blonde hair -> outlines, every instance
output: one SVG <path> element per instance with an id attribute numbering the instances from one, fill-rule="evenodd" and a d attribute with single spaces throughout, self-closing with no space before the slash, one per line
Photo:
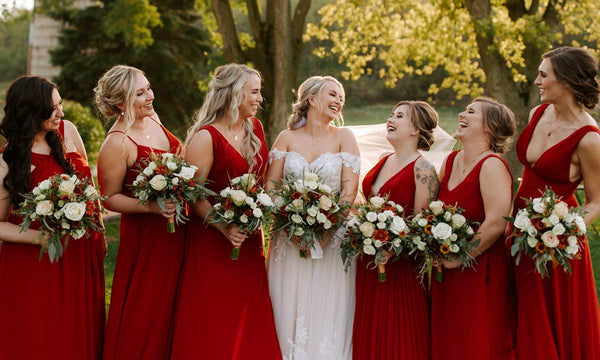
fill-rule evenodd
<path id="1" fill-rule="evenodd" d="M 400 105 L 407 105 L 408 109 L 408 113 L 407 115 L 410 120 L 412 125 L 419 131 L 419 138 L 417 148 L 420 150 L 428 151 L 433 143 L 434 139 L 433 132 L 437 125 L 439 117 L 436 111 L 427 103 L 423 101 L 401 101 L 393 108 L 394 112 Z"/>
<path id="2" fill-rule="evenodd" d="M 327 82 L 332 82 L 339 86 L 342 91 L 344 91 L 344 87 L 338 80 L 331 76 L 312 76 L 304 81 L 299 87 L 297 99 L 292 106 L 292 112 L 288 119 L 286 125 L 288 129 L 295 129 L 301 127 L 299 123 L 305 119 L 309 109 L 310 109 L 310 105 L 309 98 L 312 96 L 317 96 L 321 94 Z M 341 110 L 335 120 L 336 126 L 343 126 L 343 116 Z M 318 98 L 315 100 L 320 103 Z"/>
<path id="3" fill-rule="evenodd" d="M 516 128 L 514 113 L 506 106 L 490 98 L 484 97 L 479 97 L 472 101 L 473 103 L 478 102 L 482 104 L 483 121 L 485 125 L 489 130 L 489 138 L 490 148 L 493 152 L 502 154 L 507 150 L 508 146 L 511 142 L 511 137 L 514 133 Z"/>
<path id="4" fill-rule="evenodd" d="M 134 67 L 123 65 L 116 65 L 106 72 L 98 81 L 97 85 L 94 89 L 94 101 L 98 109 L 106 119 L 118 118 L 122 113 L 125 126 L 123 132 L 127 133 L 136 120 L 135 115 L 134 105 L 136 94 L 136 77 L 138 73 L 144 75 L 143 71 Z M 125 107 L 122 111 L 117 105 L 122 105 Z"/>
<path id="5" fill-rule="evenodd" d="M 248 66 L 239 64 L 230 64 L 216 67 L 215 73 L 209 84 L 209 87 L 202 107 L 194 114 L 195 122 L 188 131 L 185 145 L 187 146 L 194 135 L 200 128 L 213 123 L 223 118 L 227 118 L 225 124 L 228 128 L 238 121 L 239 113 L 238 109 L 243 100 L 246 95 L 243 90 L 248 78 L 252 75 L 257 75 L 262 83 L 262 76 L 257 70 L 253 69 Z M 250 118 L 243 119 L 243 127 L 245 135 L 241 150 L 242 155 L 250 166 L 251 170 L 256 164 L 256 155 L 259 154 L 262 144 L 259 137 L 254 132 L 253 123 Z"/>

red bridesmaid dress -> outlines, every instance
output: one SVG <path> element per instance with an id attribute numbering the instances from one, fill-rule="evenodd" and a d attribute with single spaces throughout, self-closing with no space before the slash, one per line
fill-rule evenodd
<path id="1" fill-rule="evenodd" d="M 368 360 L 382 360 L 403 359 L 426 360 L 430 358 L 429 323 L 429 307 L 426 289 L 418 278 L 418 263 L 412 259 L 400 259 L 396 261 L 389 261 L 386 265 L 387 282 L 379 283 L 377 269 L 366 268 L 373 257 L 366 257 L 357 261 L 356 284 L 356 306 L 353 333 L 353 359 Z M 382 195 L 389 195 L 389 199 L 404 207 L 405 215 L 411 215 L 413 211 L 415 190 L 414 173 L 415 160 L 403 168 L 383 184 L 378 193 Z M 366 198 L 372 195 L 372 185 L 389 155 L 382 159 L 368 172 L 363 181 L 362 188 Z"/>
<path id="2" fill-rule="evenodd" d="M 203 220 L 194 214 L 188 225 L 186 255 L 179 292 L 171 359 L 243 359 L 254 360 L 281 359 L 281 353 L 277 339 L 268 288 L 265 261 L 261 254 L 261 234 L 256 234 L 247 238 L 241 247 L 238 261 L 230 259 L 232 244 L 212 225 L 205 225 Z M 217 193 L 229 185 L 229 180 L 248 172 L 250 167 L 239 152 L 212 126 L 208 125 L 200 129 L 209 131 L 212 137 L 214 160 L 208 176 L 208 187 Z M 256 158 L 258 164 L 255 173 L 263 175 L 268 157 L 268 151 L 261 125 L 258 119 L 254 119 L 254 132 L 261 140 L 262 146 Z"/>
<path id="3" fill-rule="evenodd" d="M 39 246 L 3 242 L 0 251 L 0 346 L 0 359 L 57 359 L 64 360 L 101 359 L 104 322 L 105 317 L 103 260 L 104 256 L 104 235 L 99 233 L 90 233 L 90 237 L 84 237 L 77 240 L 72 239 L 58 263 L 50 264 L 47 254 L 39 261 Z M 52 156 L 32 152 L 32 164 L 36 168 L 31 172 L 30 191 L 42 181 L 54 175 L 64 173 L 63 169 Z M 85 159 L 78 152 L 70 152 L 65 155 L 73 166 L 78 176 L 91 178 L 90 169 Z M 23 220 L 18 216 L 9 212 L 8 221 L 14 224 L 20 224 Z M 40 223 L 32 222 L 31 229 L 39 229 Z M 61 121 L 60 133 L 64 134 L 64 127 Z"/>
<path id="4" fill-rule="evenodd" d="M 146 213 L 142 214 L 121 214 L 119 247 L 116 261 L 108 320 L 106 329 L 103 359 L 163 359 L 167 357 L 175 300 L 183 259 L 185 244 L 185 226 L 176 226 L 176 233 L 167 233 L 167 219 L 161 215 Z M 128 136 L 131 141 L 137 145 L 137 160 L 127 171 L 122 193 L 133 198 L 131 185 L 138 175 L 142 159 L 146 158 L 153 152 L 161 155 L 164 151 L 137 144 L 132 138 Z M 181 144 L 177 138 L 161 125 L 170 142 L 170 152 L 177 153 L 181 151 Z"/>
<path id="5" fill-rule="evenodd" d="M 521 257 L 519 265 L 514 265 L 518 300 L 517 317 L 517 356 L 521 359 L 562 359 L 566 360 L 589 359 L 600 359 L 600 314 L 591 261 L 589 245 L 586 243 L 579 259 L 570 262 L 573 274 L 569 275 L 559 267 L 549 270 L 549 276 L 543 279 L 536 273 L 533 261 L 525 256 Z M 544 152 L 533 166 L 526 161 L 526 152 L 535 128 L 548 104 L 542 104 L 535 112 L 530 123 L 522 133 L 517 142 L 517 155 L 525 167 L 521 184 L 517 193 L 514 208 L 514 213 L 525 206 L 525 201 L 521 198 L 539 197 L 547 185 L 570 206 L 579 206 L 573 192 L 583 179 L 570 183 L 569 173 L 572 156 L 581 138 L 588 132 L 600 132 L 595 126 L 584 126 Z"/>
<path id="6" fill-rule="evenodd" d="M 455 360 L 514 359 L 514 302 L 510 272 L 510 265 L 503 235 L 489 248 L 476 258 L 477 263 L 474 269 L 444 269 L 444 277 L 442 282 L 432 281 L 431 290 L 431 325 L 432 359 Z M 448 189 L 448 182 L 458 150 L 454 151 L 447 158 L 444 176 L 441 182 L 438 199 L 448 204 L 457 204 L 465 210 L 463 214 L 468 220 L 482 223 L 485 219 L 485 215 L 479 180 L 481 167 L 486 159 L 493 157 L 501 159 L 509 172 L 507 163 L 497 155 L 491 154 L 481 159 L 465 178 L 453 189 Z"/>

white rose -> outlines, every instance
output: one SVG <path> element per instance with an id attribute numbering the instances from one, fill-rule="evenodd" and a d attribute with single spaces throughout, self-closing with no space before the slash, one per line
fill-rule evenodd
<path id="1" fill-rule="evenodd" d="M 236 177 L 232 179 L 231 179 L 230 183 L 235 186 L 236 185 L 240 183 L 241 181 L 241 177 Z"/>
<path id="2" fill-rule="evenodd" d="M 62 181 L 59 186 L 59 193 L 66 195 L 71 195 L 75 187 L 75 185 L 73 182 L 69 181 Z"/>
<path id="3" fill-rule="evenodd" d="M 285 202 L 281 196 L 276 196 L 274 200 L 273 199 L 273 204 L 277 207 L 279 208 L 283 206 Z"/>
<path id="4" fill-rule="evenodd" d="M 242 214 L 239 219 L 241 223 L 245 223 L 244 224 L 248 222 L 248 217 L 244 214 Z"/>
<path id="5" fill-rule="evenodd" d="M 294 234 L 294 235 L 298 236 L 302 236 L 304 234 L 304 230 L 300 227 L 299 227 L 295 229 Z"/>
<path id="6" fill-rule="evenodd" d="M 61 227 L 64 229 L 68 229 L 66 230 L 70 229 L 70 224 L 66 222 L 62 222 L 61 225 Z"/>
<path id="7" fill-rule="evenodd" d="M 304 174 L 304 182 L 317 182 L 319 181 L 319 177 L 317 174 L 308 172 Z"/>
<path id="8" fill-rule="evenodd" d="M 310 216 L 309 215 L 306 219 L 307 224 L 309 225 L 313 225 L 315 222 L 316 221 L 314 217 Z"/>
<path id="9" fill-rule="evenodd" d="M 98 193 L 95 187 L 88 185 L 84 191 L 84 195 L 88 198 L 94 198 L 98 196 Z"/>
<path id="10" fill-rule="evenodd" d="M 528 234 L 528 235 L 533 237 L 537 236 L 538 232 L 536 228 L 534 226 L 530 225 L 526 230 Z"/>
<path id="11" fill-rule="evenodd" d="M 36 195 L 35 201 L 41 201 L 46 199 L 45 195 L 41 194 L 37 196 Z"/>
<path id="12" fill-rule="evenodd" d="M 319 191 L 323 193 L 327 193 L 328 194 L 332 192 L 332 190 L 328 185 L 320 183 L 318 187 Z"/>
<path id="13" fill-rule="evenodd" d="M 367 245 L 363 247 L 363 252 L 368 255 L 375 255 L 376 251 L 376 249 L 371 245 Z"/>
<path id="14" fill-rule="evenodd" d="M 572 235 L 567 238 L 568 244 L 570 246 L 576 246 L 578 243 L 577 237 Z"/>
<path id="15" fill-rule="evenodd" d="M 319 183 L 310 181 L 305 181 L 304 186 L 309 189 L 312 190 L 318 189 L 317 188 Z"/>
<path id="16" fill-rule="evenodd" d="M 41 191 L 40 191 L 39 187 L 35 187 L 32 191 L 33 194 L 36 195 L 40 195 Z"/>
<path id="17" fill-rule="evenodd" d="M 363 240 L 363 244 L 365 245 L 369 245 L 372 244 L 372 239 L 368 238 L 367 238 Z"/>
<path id="18" fill-rule="evenodd" d="M 229 194 L 232 200 L 236 206 L 242 206 L 244 203 L 247 196 L 245 192 L 241 190 L 231 190 L 230 189 Z"/>
<path id="19" fill-rule="evenodd" d="M 226 219 L 230 219 L 234 217 L 235 214 L 234 211 L 230 210 L 226 210 L 224 214 L 224 216 Z"/>
<path id="20" fill-rule="evenodd" d="M 520 215 L 520 211 L 519 213 L 516 217 L 514 222 L 514 226 L 522 231 L 524 231 L 529 227 L 531 226 L 531 222 L 529 218 L 528 217 L 524 215 Z"/>
<path id="21" fill-rule="evenodd" d="M 377 214 L 374 212 L 368 212 L 366 215 L 366 219 L 371 222 L 375 222 L 377 219 Z"/>
<path id="22" fill-rule="evenodd" d="M 79 239 L 85 235 L 85 230 L 80 228 L 76 230 L 70 235 L 75 239 Z"/>
<path id="23" fill-rule="evenodd" d="M 542 201 L 536 202 L 534 201 L 537 199 L 534 199 L 533 209 L 538 213 L 542 214 L 545 211 L 546 207 L 545 203 L 541 202 Z"/>
<path id="24" fill-rule="evenodd" d="M 527 243 L 531 248 L 535 248 L 538 242 L 538 240 L 536 238 L 529 236 L 527 238 Z"/>
<path id="25" fill-rule="evenodd" d="M 272 200 L 270 196 L 267 194 L 263 192 L 262 192 L 257 195 L 257 200 L 262 204 L 265 206 L 272 206 L 274 205 Z"/>
<path id="26" fill-rule="evenodd" d="M 463 226 L 466 223 L 466 219 L 463 215 L 459 214 L 454 214 L 451 219 L 452 219 L 452 226 L 455 228 L 459 228 Z"/>
<path id="27" fill-rule="evenodd" d="M 54 216 L 57 220 L 61 218 L 59 217 L 62 217 L 64 213 L 60 210 L 59 210 L 55 212 L 54 211 Z"/>
<path id="28" fill-rule="evenodd" d="M 424 227 L 428 224 L 427 220 L 425 219 L 419 219 L 417 223 L 419 226 Z"/>
<path id="29" fill-rule="evenodd" d="M 367 237 L 371 237 L 372 236 L 375 229 L 375 227 L 372 223 L 368 222 L 364 222 L 364 223 L 360 225 L 359 229 L 363 235 L 363 236 Z"/>
<path id="30" fill-rule="evenodd" d="M 259 208 L 255 208 L 253 211 L 253 216 L 257 218 L 261 218 L 263 215 L 263 213 L 261 209 Z"/>
<path id="31" fill-rule="evenodd" d="M 404 210 L 402 206 L 400 205 L 396 205 L 396 210 L 397 208 L 398 212 L 402 213 Z"/>
<path id="32" fill-rule="evenodd" d="M 376 225 L 378 229 L 382 230 L 386 228 L 387 226 L 388 225 L 384 222 L 378 222 L 377 225 Z"/>
<path id="33" fill-rule="evenodd" d="M 553 226 L 553 225 L 550 220 L 549 218 L 544 218 L 540 221 L 546 226 L 544 227 L 549 227 Z"/>
<path id="34" fill-rule="evenodd" d="M 559 245 L 559 241 L 556 235 L 551 231 L 546 231 L 546 232 L 542 234 L 541 238 L 545 246 L 549 248 L 554 248 Z"/>
<path id="35" fill-rule="evenodd" d="M 378 196 L 374 196 L 370 198 L 370 203 L 377 208 L 379 208 L 383 205 L 385 201 L 384 198 Z"/>
<path id="36" fill-rule="evenodd" d="M 392 242 L 392 243 L 394 247 L 399 247 L 401 244 L 401 240 L 399 239 L 397 239 Z"/>
<path id="37" fill-rule="evenodd" d="M 153 171 L 149 166 L 147 167 L 143 170 L 143 174 L 147 176 L 151 176 L 153 173 Z"/>
<path id="38" fill-rule="evenodd" d="M 304 205 L 304 203 L 302 199 L 300 198 L 298 199 L 294 199 L 291 204 L 294 209 L 302 209 Z"/>
<path id="39" fill-rule="evenodd" d="M 178 165 L 175 162 L 171 161 L 167 161 L 166 164 L 167 168 L 172 171 L 176 169 L 177 169 Z"/>
<path id="40" fill-rule="evenodd" d="M 550 218 L 548 218 L 551 224 L 554 225 L 558 224 L 560 221 L 559 217 L 557 215 L 553 214 L 548 217 Z"/>
<path id="41" fill-rule="evenodd" d="M 383 244 L 381 240 L 376 240 L 375 242 L 374 240 L 374 245 L 376 248 L 380 248 Z"/>
<path id="42" fill-rule="evenodd" d="M 179 182 L 179 178 L 175 177 L 171 180 L 171 181 L 173 185 L 178 185 Z"/>
<path id="43" fill-rule="evenodd" d="M 413 243 L 416 244 L 420 242 L 421 242 L 421 240 L 420 236 L 413 236 L 412 239 Z"/>
<path id="44" fill-rule="evenodd" d="M 255 203 L 255 202 L 253 198 L 251 197 L 246 197 L 244 201 L 245 201 L 246 204 L 251 206 L 256 204 Z"/>
<path id="45" fill-rule="evenodd" d="M 467 235 L 474 235 L 474 231 L 472 227 L 470 225 L 467 229 Z"/>
<path id="46" fill-rule="evenodd" d="M 446 211 L 444 214 L 444 220 L 446 221 L 450 221 L 452 218 L 452 214 L 450 212 Z"/>
<path id="47" fill-rule="evenodd" d="M 173 159 L 175 155 L 172 153 L 166 152 L 162 154 L 162 157 L 163 161 L 169 159 Z"/>
<path id="48" fill-rule="evenodd" d="M 328 197 L 324 195 L 322 196 L 321 196 L 319 200 L 319 204 L 320 208 L 327 211 L 328 210 L 332 207 L 333 203 L 331 199 Z"/>
<path id="49" fill-rule="evenodd" d="M 315 206 L 312 206 L 307 209 L 307 214 L 312 217 L 316 217 L 319 212 L 319 208 Z"/>
<path id="50" fill-rule="evenodd" d="M 40 182 L 38 186 L 40 190 L 45 190 L 49 189 L 51 184 L 50 180 L 47 179 Z"/>
<path id="51" fill-rule="evenodd" d="M 254 174 L 248 173 L 241 176 L 241 178 L 242 182 L 249 188 L 253 188 L 256 183 L 256 178 Z"/>
<path id="52" fill-rule="evenodd" d="M 379 213 L 377 216 L 378 221 L 381 222 L 385 222 L 387 220 L 388 216 L 384 213 Z"/>
<path id="53" fill-rule="evenodd" d="M 457 253 L 459 250 L 459 246 L 456 244 L 454 243 L 450 245 L 449 250 L 453 253 Z"/>
<path id="54" fill-rule="evenodd" d="M 178 176 L 186 180 L 189 180 L 193 178 L 195 173 L 197 169 L 195 166 L 191 167 L 189 167 L 183 166 L 177 175 Z"/>
<path id="55" fill-rule="evenodd" d="M 388 218 L 396 216 L 393 214 L 395 213 L 390 210 L 386 210 L 382 213 L 385 214 Z"/>
<path id="56" fill-rule="evenodd" d="M 568 224 L 566 225 L 571 225 L 574 220 L 575 217 L 571 213 L 567 213 L 563 218 L 564 223 Z"/>
<path id="57" fill-rule="evenodd" d="M 437 200 L 435 201 L 434 201 L 429 204 L 429 208 L 430 208 L 434 215 L 439 215 L 443 211 L 443 207 L 444 203 L 441 201 Z"/>
<path id="58" fill-rule="evenodd" d="M 148 168 L 153 171 L 154 170 L 157 168 L 157 164 L 154 162 L 150 162 L 147 167 Z"/>
<path id="59" fill-rule="evenodd" d="M 449 237 L 450 242 L 454 242 L 458 239 L 458 235 L 454 233 Z"/>
<path id="60" fill-rule="evenodd" d="M 562 224 L 558 223 L 552 228 L 552 232 L 556 235 L 560 235 L 564 234 L 565 230 L 566 230 L 564 226 Z"/>
<path id="61" fill-rule="evenodd" d="M 298 224 L 302 223 L 302 218 L 301 216 L 297 214 L 293 214 L 291 217 L 291 219 L 294 223 Z"/>
<path id="62" fill-rule="evenodd" d="M 584 221 L 582 217 L 578 215 L 576 217 L 575 215 L 574 221 L 577 226 L 582 234 L 586 234 L 586 226 Z"/>
<path id="63" fill-rule="evenodd" d="M 359 220 L 358 216 L 354 215 L 355 216 L 350 217 L 346 224 L 347 227 L 351 227 L 357 224 L 358 224 Z"/>
<path id="64" fill-rule="evenodd" d="M 317 213 L 316 220 L 320 223 L 325 223 L 326 220 L 327 222 L 327 218 L 324 213 L 319 213 L 318 215 Z"/>
<path id="65" fill-rule="evenodd" d="M 66 218 L 72 221 L 80 221 L 83 217 L 85 215 L 86 209 L 85 203 L 71 202 L 67 202 L 62 209 Z"/>
<path id="66" fill-rule="evenodd" d="M 49 200 L 45 200 L 40 202 L 36 205 L 36 214 L 43 216 L 49 215 L 53 213 L 53 204 Z"/>
<path id="67" fill-rule="evenodd" d="M 579 251 L 579 250 L 578 246 L 570 246 L 570 245 L 566 247 L 565 250 L 569 255 L 574 255 L 578 253 Z"/>
<path id="68" fill-rule="evenodd" d="M 394 217 L 392 221 L 392 223 L 390 227 L 390 231 L 394 234 L 398 235 L 401 232 L 403 232 L 407 230 L 406 224 L 402 218 L 398 217 Z"/>
<path id="69" fill-rule="evenodd" d="M 419 251 L 425 251 L 426 246 L 427 244 L 425 242 L 421 241 L 419 243 L 418 241 L 417 247 Z"/>
<path id="70" fill-rule="evenodd" d="M 562 218 L 567 214 L 569 209 L 567 204 L 565 202 L 561 201 L 559 203 L 555 204 L 553 212 L 559 217 Z"/>
<path id="71" fill-rule="evenodd" d="M 228 196 L 230 189 L 229 187 L 226 188 L 220 191 L 220 195 L 222 198 L 226 198 Z"/>
<path id="72" fill-rule="evenodd" d="M 150 186 L 155 190 L 157 191 L 161 191 L 166 188 L 167 184 L 166 178 L 162 175 L 155 175 L 149 182 Z"/>
<path id="73" fill-rule="evenodd" d="M 323 228 L 326 230 L 330 229 L 332 225 L 331 221 L 327 220 L 323 223 Z"/>
<path id="74" fill-rule="evenodd" d="M 443 240 L 449 238 L 452 234 L 452 227 L 449 225 L 445 223 L 439 223 L 434 226 L 433 225 L 432 232 L 433 236 L 437 239 Z"/>

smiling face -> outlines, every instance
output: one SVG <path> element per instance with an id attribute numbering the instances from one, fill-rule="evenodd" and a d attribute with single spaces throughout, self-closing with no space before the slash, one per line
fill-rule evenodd
<path id="1" fill-rule="evenodd" d="M 410 137 L 418 135 L 418 131 L 413 124 L 409 116 L 409 106 L 406 104 L 402 104 L 394 109 L 392 113 L 386 122 L 386 129 L 387 131 L 386 136 L 387 140 L 393 143 L 400 140 L 405 140 Z"/>
<path id="2" fill-rule="evenodd" d="M 345 99 L 345 93 L 339 85 L 332 81 L 327 81 L 324 85 L 319 95 L 310 98 L 309 101 L 310 105 L 319 112 L 322 116 L 331 121 L 338 117 L 343 107 Z"/>
<path id="3" fill-rule="evenodd" d="M 55 87 L 52 92 L 52 105 L 54 109 L 50 117 L 42 122 L 41 126 L 42 130 L 46 132 L 50 131 L 54 131 L 59 129 L 60 123 L 61 118 L 64 117 L 63 109 L 62 104 L 62 100 L 58 91 Z"/>
<path id="4" fill-rule="evenodd" d="M 534 83 L 539 89 L 541 103 L 553 103 L 559 100 L 565 96 L 568 89 L 561 83 L 557 80 L 550 58 L 544 58 L 539 67 L 539 73 Z"/>
<path id="5" fill-rule="evenodd" d="M 465 110 L 459 114 L 459 127 L 456 135 L 459 139 L 463 139 L 468 136 L 470 137 L 485 136 L 486 130 L 484 122 L 483 105 L 481 102 L 473 102 L 467 106 Z"/>
<path id="6" fill-rule="evenodd" d="M 152 90 L 149 82 L 145 76 L 141 73 L 139 71 L 136 75 L 136 87 L 135 98 L 133 103 L 133 107 L 135 114 L 136 119 L 144 119 L 142 118 L 153 116 L 155 113 L 153 106 L 154 94 Z"/>
<path id="7" fill-rule="evenodd" d="M 248 76 L 246 83 L 243 88 L 243 93 L 242 100 L 238 108 L 239 114 L 240 119 L 244 119 L 249 118 L 255 116 L 263 100 L 261 93 L 261 79 L 257 74 L 253 73 Z"/>

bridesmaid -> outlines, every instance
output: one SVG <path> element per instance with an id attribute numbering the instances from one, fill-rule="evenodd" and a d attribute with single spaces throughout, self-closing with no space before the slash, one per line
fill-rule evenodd
<path id="1" fill-rule="evenodd" d="M 445 159 L 440 173 L 441 181 L 438 199 L 448 204 L 456 204 L 466 210 L 463 214 L 467 219 L 480 223 L 475 240 L 481 241 L 473 253 L 477 263 L 474 269 L 460 270 L 458 261 L 441 261 L 445 269 L 443 282 L 432 281 L 431 294 L 431 325 L 432 359 L 474 359 L 513 359 L 514 305 L 510 295 L 509 264 L 503 236 L 507 223 L 504 217 L 509 215 L 512 197 L 512 179 L 507 163 L 499 156 L 506 148 L 508 140 L 515 130 L 514 114 L 505 106 L 487 98 L 476 98 L 459 116 L 458 139 L 462 142 L 463 150 L 453 152 Z"/>
<path id="2" fill-rule="evenodd" d="M 400 259 L 386 264 L 387 281 L 383 283 L 378 282 L 377 270 L 366 267 L 373 257 L 357 260 L 356 305 L 353 336 L 353 359 L 375 360 L 410 359 L 418 360 L 430 358 L 429 323 L 429 306 L 427 292 L 417 278 L 417 263 L 411 259 Z M 362 187 L 365 198 L 375 195 L 385 196 L 403 207 L 406 216 L 427 207 L 429 201 L 436 198 L 439 185 L 437 174 L 433 165 L 420 154 L 418 150 L 428 151 L 433 141 L 433 132 L 438 122 L 438 115 L 430 105 L 421 101 L 402 101 L 396 105 L 387 121 L 387 139 L 394 148 L 394 153 L 382 156 L 379 162 L 368 172 L 363 181 Z"/>
<path id="3" fill-rule="evenodd" d="M 599 101 L 600 88 L 597 79 L 598 63 L 589 52 L 581 48 L 561 47 L 545 54 L 539 68 L 539 74 L 535 81 L 540 90 L 541 105 L 532 110 L 529 124 L 522 133 L 517 143 L 517 152 L 519 159 L 525 167 L 522 181 L 516 196 L 514 213 L 525 206 L 524 198 L 537 197 L 548 186 L 570 206 L 578 206 L 573 192 L 583 180 L 585 187 L 584 222 L 589 226 L 600 214 L 600 148 L 600 133 L 595 120 L 585 111 L 594 109 Z M 565 273 L 560 267 L 550 270 L 549 276 L 543 279 L 534 271 L 534 263 L 528 258 L 523 257 L 515 270 L 518 300 L 517 325 L 517 357 L 523 359 L 600 359 L 600 314 L 591 261 L 589 245 L 585 244 L 580 260 L 571 261 L 572 275 Z"/>
<path id="4" fill-rule="evenodd" d="M 174 209 L 173 203 L 167 203 L 165 211 L 161 210 L 155 200 L 143 206 L 132 194 L 131 186 L 137 175 L 143 158 L 148 157 L 150 153 L 177 152 L 181 151 L 181 144 L 161 123 L 152 105 L 154 97 L 150 84 L 141 70 L 129 66 L 117 65 L 106 72 L 98 82 L 95 92 L 95 102 L 98 109 L 106 118 L 116 120 L 100 150 L 98 160 L 98 177 L 104 195 L 109 197 L 104 203 L 107 209 L 121 213 L 120 241 L 115 270 L 104 348 L 104 359 L 139 359 L 144 358 L 161 359 L 167 357 L 168 343 L 173 314 L 177 286 L 183 260 L 185 230 L 182 226 L 173 233 L 167 233 L 167 218 L 173 217 Z"/>
<path id="5" fill-rule="evenodd" d="M 268 290 L 265 263 L 261 254 L 262 246 L 261 234 L 248 235 L 236 226 L 206 225 L 204 221 L 212 206 L 209 200 L 194 203 L 192 219 L 188 224 L 186 255 L 178 297 L 171 359 L 281 359 L 281 354 L 277 340 Z M 229 185 L 229 180 L 249 172 L 257 174 L 262 181 L 266 168 L 268 151 L 262 126 L 259 120 L 254 117 L 263 100 L 261 93 L 261 76 L 257 71 L 244 65 L 230 64 L 216 69 L 203 105 L 197 114 L 195 123 L 189 131 L 186 143 L 186 160 L 195 165 L 206 174 L 209 188 L 217 193 Z M 241 245 L 239 260 L 230 260 L 232 246 Z"/>
<path id="6" fill-rule="evenodd" d="M 63 173 L 76 174 L 81 178 L 92 178 L 83 143 L 75 127 L 71 122 L 63 120 L 62 102 L 56 85 L 40 77 L 21 77 L 12 83 L 6 94 L 5 116 L 0 127 L 0 134 L 8 140 L 0 159 L 0 238 L 2 244 L 0 254 L 0 359 L 101 359 L 104 322 L 105 317 L 103 260 L 105 251 L 103 235 L 98 233 L 76 240 L 71 240 L 61 259 L 53 264 L 49 262 L 47 254 L 39 261 L 39 245 L 46 244 L 46 238 L 42 238 L 38 222 L 34 222 L 28 231 L 20 232 L 19 225 L 23 220 L 11 212 L 24 200 L 20 194 L 28 193 L 40 182 L 54 175 Z"/>

